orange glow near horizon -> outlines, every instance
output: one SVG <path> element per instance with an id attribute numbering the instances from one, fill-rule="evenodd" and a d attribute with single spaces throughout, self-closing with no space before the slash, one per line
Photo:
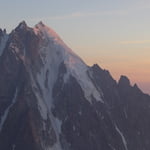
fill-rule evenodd
<path id="1" fill-rule="evenodd" d="M 113 61 L 113 59 L 111 58 L 104 58 L 96 56 L 97 57 L 85 57 L 83 58 L 88 65 L 91 66 L 96 63 L 97 64 L 104 69 L 108 70 L 112 76 L 117 82 L 122 74 L 128 77 L 131 83 L 131 85 L 134 85 L 136 83 L 141 89 L 144 93 L 149 93 L 150 95 L 150 71 L 149 67 L 150 65 L 150 61 L 145 59 L 141 60 L 138 60 L 138 57 L 136 61 L 135 60 L 121 61 L 121 57 L 120 60 Z"/>

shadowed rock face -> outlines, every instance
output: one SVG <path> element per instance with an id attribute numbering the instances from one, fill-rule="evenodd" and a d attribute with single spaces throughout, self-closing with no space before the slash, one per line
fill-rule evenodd
<path id="1" fill-rule="evenodd" d="M 150 129 L 150 96 L 145 94 L 139 89 L 137 85 L 131 86 L 128 78 L 122 75 L 118 83 L 113 79 L 108 71 L 101 69 L 97 64 L 90 67 L 87 66 L 86 72 L 88 77 L 88 83 L 90 82 L 100 94 L 103 101 L 98 101 L 92 94 L 90 97 L 91 101 L 87 100 L 85 92 L 89 87 L 82 86 L 83 82 L 78 80 L 74 74 L 68 73 L 68 69 L 65 61 L 62 61 L 56 69 L 52 64 L 45 66 L 46 62 L 50 60 L 45 60 L 46 56 L 41 50 L 46 51 L 46 47 L 41 47 L 50 43 L 50 50 L 54 49 L 58 41 L 51 38 L 47 40 L 45 36 L 40 33 L 35 32 L 35 29 L 28 27 L 25 22 L 21 22 L 18 26 L 9 36 L 0 58 L 0 149 L 5 150 L 150 150 L 150 133 L 148 132 Z M 57 69 L 56 80 L 52 86 L 51 79 L 51 74 Z M 41 31 L 46 26 L 42 23 L 40 23 Z M 0 39 L 3 35 L 4 31 L 0 30 Z M 53 52 L 48 59 L 53 59 Z M 48 87 L 53 86 L 51 91 Z M 61 54 L 57 52 L 56 56 Z M 49 69 L 51 65 L 52 69 Z M 39 77 L 42 73 L 44 74 Z"/>
<path id="2" fill-rule="evenodd" d="M 27 66 L 32 64 L 35 69 L 39 63 L 35 64 L 35 62 L 39 59 L 37 55 L 37 49 L 39 42 L 39 40 L 34 33 L 33 30 L 26 26 L 27 25 L 23 22 L 11 33 L 4 51 L 2 56 L 0 60 L 0 69 L 1 67 L 0 76 L 0 112 L 1 126 L 2 126 L 0 134 L 0 149 L 11 150 L 13 149 L 18 150 L 22 149 L 23 150 L 41 150 L 42 148 L 40 141 L 44 138 L 45 145 L 53 145 L 56 141 L 56 136 L 51 126 L 51 122 L 49 118 L 45 121 L 46 123 L 45 129 L 49 130 L 49 134 L 41 129 L 43 128 L 42 121 L 43 121 L 39 112 L 37 103 L 37 99 L 33 90 L 31 82 L 30 75 L 27 69 Z M 26 57 L 27 62 L 25 65 L 21 57 Z M 14 51 L 17 49 L 19 51 Z M 5 114 L 7 117 L 5 118 Z M 4 119 L 4 123 L 2 123 Z"/>
<path id="3" fill-rule="evenodd" d="M 147 150 L 150 148 L 150 143 L 149 139 L 150 134 L 147 132 L 150 128 L 150 120 L 148 116 L 150 115 L 150 100 L 149 102 L 150 96 L 143 93 L 142 92 L 137 86 L 138 85 L 131 86 L 128 78 L 124 76 L 121 76 L 119 82 L 117 83 L 113 80 L 108 71 L 103 70 L 95 64 L 92 68 L 94 79 L 96 80 L 95 83 L 100 86 L 104 94 L 104 98 L 107 103 L 107 105 L 110 109 L 109 110 L 112 118 L 122 132 L 125 137 L 127 144 L 129 150 L 133 150 L 135 149 L 142 150 L 146 149 Z"/>

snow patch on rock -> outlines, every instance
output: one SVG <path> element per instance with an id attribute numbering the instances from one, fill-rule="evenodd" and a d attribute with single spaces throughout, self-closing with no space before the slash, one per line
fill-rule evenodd
<path id="1" fill-rule="evenodd" d="M 97 90 L 89 77 L 87 73 L 88 67 L 71 49 L 66 46 L 66 45 L 54 31 L 40 22 L 40 23 L 36 25 L 33 29 L 35 34 L 40 37 L 41 41 L 39 46 L 38 53 L 43 65 L 42 66 L 39 71 L 39 72 L 36 73 L 36 78 L 34 74 L 33 76 L 32 68 L 28 68 L 30 69 L 30 73 L 33 89 L 36 96 L 38 100 L 38 104 L 39 110 L 43 119 L 43 120 L 47 120 L 48 115 L 51 120 L 52 125 L 56 134 L 57 140 L 55 144 L 52 149 L 59 149 L 61 150 L 61 145 L 59 141 L 59 136 L 61 133 L 61 126 L 62 122 L 57 118 L 54 117 L 51 111 L 51 109 L 53 106 L 53 99 L 52 94 L 53 88 L 58 76 L 59 66 L 60 68 L 61 63 L 64 63 L 68 72 L 65 75 L 64 83 L 68 81 L 68 77 L 71 75 L 75 78 L 80 85 L 85 95 L 85 98 L 90 102 L 92 102 L 92 97 L 93 97 L 98 101 L 99 101 L 103 102 L 101 96 L 101 95 Z M 45 86 L 45 81 L 46 83 L 47 86 Z M 44 123 L 43 126 L 44 128 Z"/>
<path id="2" fill-rule="evenodd" d="M 55 81 L 58 73 L 58 69 L 61 62 L 65 62 L 64 63 L 66 66 L 67 70 L 67 74 L 65 75 L 64 82 L 67 82 L 67 78 L 71 75 L 76 78 L 82 89 L 84 91 L 85 97 L 90 103 L 92 100 L 92 96 L 98 101 L 104 102 L 102 101 L 101 95 L 97 90 L 93 84 L 91 80 L 88 76 L 87 71 L 88 71 L 88 67 L 72 50 L 66 46 L 66 45 L 57 34 L 56 32 L 55 32 L 51 29 L 40 22 L 40 23 L 35 26 L 34 30 L 35 34 L 42 36 L 43 39 L 48 40 L 46 41 L 50 43 L 49 44 L 42 47 L 41 49 L 41 53 L 45 53 L 46 58 L 45 59 L 46 64 L 47 68 L 42 71 L 43 73 L 42 77 L 45 73 L 46 69 L 49 69 L 51 71 L 51 75 L 50 80 L 51 78 L 51 83 L 48 84 L 52 86 L 50 87 L 53 87 Z M 51 88 L 50 91 L 52 90 Z"/>
<path id="3" fill-rule="evenodd" d="M 115 127 L 116 130 L 119 134 L 120 135 L 125 148 L 125 150 L 128 150 L 127 143 L 127 142 L 123 134 L 117 126 L 116 124 Z"/>
<path id="4" fill-rule="evenodd" d="M 0 131 L 1 131 L 4 124 L 6 120 L 10 110 L 15 103 L 17 98 L 18 90 L 19 89 L 16 89 L 12 102 L 5 111 L 4 114 L 1 119 L 0 124 Z"/>

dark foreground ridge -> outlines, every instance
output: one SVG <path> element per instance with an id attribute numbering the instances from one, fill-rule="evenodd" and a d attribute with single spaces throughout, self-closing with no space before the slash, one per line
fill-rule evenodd
<path id="1" fill-rule="evenodd" d="M 145 94 L 139 89 L 137 85 L 131 86 L 129 79 L 122 75 L 118 83 L 113 79 L 108 71 L 101 68 L 96 64 L 91 67 L 88 66 L 69 48 L 65 44 L 56 33 L 41 22 L 33 28 L 28 27 L 24 20 L 8 35 L 5 30 L 0 30 L 0 150 L 150 150 L 150 96 Z"/>

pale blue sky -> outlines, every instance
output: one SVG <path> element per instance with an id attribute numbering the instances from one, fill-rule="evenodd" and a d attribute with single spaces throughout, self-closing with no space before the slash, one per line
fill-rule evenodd
<path id="1" fill-rule="evenodd" d="M 10 32 L 14 28 L 23 20 L 25 20 L 29 26 L 33 26 L 41 20 L 46 24 L 54 29 L 71 48 L 78 54 L 89 64 L 97 63 L 104 68 L 109 69 L 113 76 L 118 79 L 120 74 L 124 74 L 130 77 L 133 82 L 138 82 L 141 87 L 146 91 L 150 91 L 150 40 L 150 0 L 81 0 L 25 0 L 12 0 L 14 1 L 6 0 L 0 0 L 0 27 L 5 28 Z"/>

